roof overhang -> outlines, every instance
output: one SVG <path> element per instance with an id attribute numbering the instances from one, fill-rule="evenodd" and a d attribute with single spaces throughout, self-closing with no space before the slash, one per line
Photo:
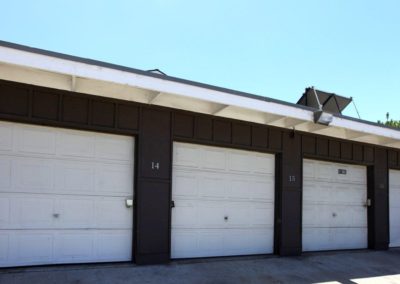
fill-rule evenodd
<path id="1" fill-rule="evenodd" d="M 329 125 L 314 124 L 314 110 L 310 108 L 263 97 L 256 96 L 198 83 L 152 73 L 85 59 L 33 49 L 27 47 L 21 48 L 2 44 L 0 48 L 0 79 L 30 84 L 58 89 L 142 103 L 168 107 L 263 124 L 291 129 L 345 139 L 396 148 L 400 148 L 400 131 L 368 122 L 335 115 Z"/>

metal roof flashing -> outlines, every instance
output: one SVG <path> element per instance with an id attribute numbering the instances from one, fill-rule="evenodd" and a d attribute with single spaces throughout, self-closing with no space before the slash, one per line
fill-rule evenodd
<path id="1" fill-rule="evenodd" d="M 345 100 L 340 104 L 336 101 L 337 112 L 332 114 L 333 118 L 329 126 L 314 124 L 314 113 L 317 108 L 304 104 L 296 104 L 275 99 L 178 78 L 162 74 L 158 72 L 150 72 L 94 60 L 44 50 L 3 41 L 0 41 L 0 79 L 52 88 L 151 104 L 197 112 L 291 129 L 350 140 L 381 145 L 389 147 L 400 148 L 400 130 L 385 125 L 345 116 L 340 113 L 347 104 Z"/>

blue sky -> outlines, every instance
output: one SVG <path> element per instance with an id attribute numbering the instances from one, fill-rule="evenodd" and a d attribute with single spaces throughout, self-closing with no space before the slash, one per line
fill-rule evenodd
<path id="1" fill-rule="evenodd" d="M 362 119 L 374 121 L 379 119 L 384 120 L 386 112 L 390 112 L 392 118 L 400 120 L 400 1 L 392 0 L 314 0 L 262 1 L 210 0 L 194 1 L 183 0 L 109 1 L 65 1 L 45 0 L 28 1 L 14 0 L 1 2 L 0 39 L 21 44 L 146 70 L 158 68 L 169 75 L 297 103 L 305 87 L 312 86 L 327 91 L 354 98 Z M 344 114 L 356 117 L 353 105 Z"/>

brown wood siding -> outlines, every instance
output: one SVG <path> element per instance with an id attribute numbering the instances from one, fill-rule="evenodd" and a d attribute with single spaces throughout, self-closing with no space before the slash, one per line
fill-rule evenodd
<path id="1" fill-rule="evenodd" d="M 386 249 L 388 241 L 388 168 L 400 169 L 400 155 L 397 149 L 382 148 L 371 145 L 307 133 L 298 132 L 257 124 L 179 110 L 157 107 L 125 101 L 69 92 L 0 80 L 0 119 L 11 121 L 137 136 L 135 211 L 134 258 L 137 263 L 159 263 L 168 261 L 170 253 L 170 214 L 172 151 L 173 140 L 195 143 L 274 153 L 276 154 L 276 189 L 275 252 L 284 255 L 297 255 L 301 253 L 302 176 L 302 161 L 303 157 L 339 162 L 368 165 L 368 193 L 373 205 L 368 209 L 369 235 L 369 247 L 376 249 Z M 152 169 L 152 162 L 159 162 L 159 170 Z"/>
<path id="2" fill-rule="evenodd" d="M 135 262 L 141 264 L 168 262 L 170 258 L 170 228 L 170 208 L 171 174 L 172 158 L 171 153 L 172 149 L 171 130 L 171 112 L 154 108 L 143 107 L 141 115 L 141 124 L 138 142 L 138 180 L 136 191 L 137 209 L 135 213 L 136 219 L 136 230 L 135 232 L 136 246 Z"/>

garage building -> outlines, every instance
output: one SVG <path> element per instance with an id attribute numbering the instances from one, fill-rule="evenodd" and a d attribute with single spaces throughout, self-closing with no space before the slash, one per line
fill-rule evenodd
<path id="1" fill-rule="evenodd" d="M 131 261 L 140 264 L 166 263 L 173 259 L 246 255 L 275 254 L 283 256 L 299 255 L 303 252 L 350 249 L 372 249 L 383 250 L 400 245 L 400 130 L 340 115 L 347 102 L 343 97 L 308 88 L 296 104 L 171 77 L 158 72 L 144 71 L 37 49 L 0 41 L 0 267 L 59 264 Z"/>

